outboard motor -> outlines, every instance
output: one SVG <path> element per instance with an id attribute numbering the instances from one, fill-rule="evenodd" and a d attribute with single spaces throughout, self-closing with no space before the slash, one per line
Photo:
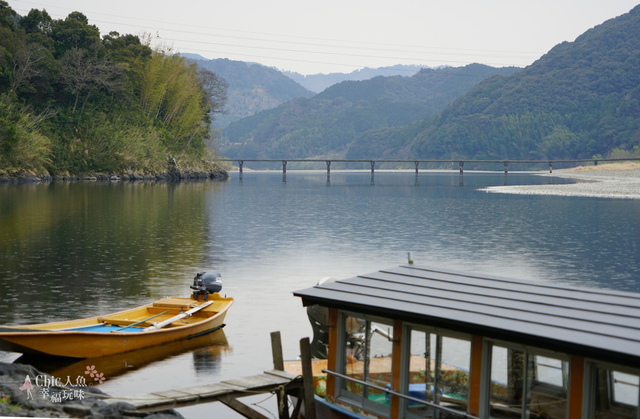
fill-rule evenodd
<path id="1" fill-rule="evenodd" d="M 193 289 L 193 298 L 198 302 L 200 294 L 203 296 L 202 301 L 208 300 L 208 295 L 213 293 L 220 292 L 222 288 L 221 274 L 219 272 L 211 271 L 204 271 L 196 274 L 193 285 L 189 288 Z"/>

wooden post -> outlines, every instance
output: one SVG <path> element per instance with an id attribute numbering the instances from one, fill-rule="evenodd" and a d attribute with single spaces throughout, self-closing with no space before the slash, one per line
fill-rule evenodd
<path id="1" fill-rule="evenodd" d="M 396 391 L 401 388 L 402 370 L 402 341 L 403 323 L 399 320 L 394 320 L 393 331 L 392 362 L 392 367 L 391 369 L 392 375 L 390 384 L 392 389 Z M 395 417 L 393 412 L 400 412 L 400 398 L 391 394 L 391 417 Z"/>
<path id="2" fill-rule="evenodd" d="M 459 163 L 459 170 L 460 174 L 463 174 L 463 169 L 464 163 L 465 162 L 461 161 Z"/>
<path id="3" fill-rule="evenodd" d="M 282 161 L 283 173 L 283 182 L 286 182 L 286 171 L 287 161 L 285 160 Z"/>
<path id="4" fill-rule="evenodd" d="M 469 380 L 469 413 L 474 416 L 479 417 L 480 415 L 482 376 L 482 368 L 484 344 L 482 336 L 474 335 L 471 341 L 471 360 Z"/>
<path id="5" fill-rule="evenodd" d="M 218 400 L 238 413 L 246 418 L 257 419 L 269 419 L 269 417 L 265 416 L 251 408 L 235 398 L 230 396 L 219 396 Z"/>
<path id="6" fill-rule="evenodd" d="M 574 355 L 571 357 L 569 369 L 570 373 L 569 396 L 569 406 L 568 417 L 571 419 L 577 419 L 582 418 L 583 392 L 583 384 L 585 377 L 585 361 L 584 357 Z"/>
<path id="7" fill-rule="evenodd" d="M 302 367 L 304 403 L 305 411 L 305 419 L 316 419 L 314 395 L 314 381 L 311 356 L 310 341 L 308 337 L 300 340 L 301 363 Z"/>
<path id="8" fill-rule="evenodd" d="M 549 173 L 552 173 L 552 162 L 549 162 Z"/>
<path id="9" fill-rule="evenodd" d="M 239 180 L 242 180 L 243 176 L 243 163 L 245 163 L 241 160 L 239 160 Z"/>
<path id="10" fill-rule="evenodd" d="M 508 161 L 504 161 L 504 173 L 507 174 L 508 174 Z"/>
<path id="11" fill-rule="evenodd" d="M 275 370 L 284 371 L 284 365 L 282 348 L 280 331 L 271 332 L 271 340 L 272 352 L 274 368 Z"/>
<path id="12" fill-rule="evenodd" d="M 418 175 L 419 167 L 419 161 L 416 161 L 414 162 L 415 166 L 415 185 L 418 185 L 419 183 Z"/>
<path id="13" fill-rule="evenodd" d="M 275 370 L 284 371 L 284 364 L 280 331 L 271 332 L 271 341 L 273 362 Z M 278 413 L 280 419 L 289 419 L 289 415 L 286 394 L 283 389 L 276 392 Z"/>

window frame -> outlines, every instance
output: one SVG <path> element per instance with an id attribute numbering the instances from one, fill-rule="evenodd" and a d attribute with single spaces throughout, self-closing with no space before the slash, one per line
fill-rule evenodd
<path id="1" fill-rule="evenodd" d="M 442 338 L 449 338 L 467 341 L 470 347 L 468 371 L 470 375 L 471 363 L 472 339 L 474 335 L 470 334 L 416 323 L 406 322 L 403 325 L 403 329 L 402 333 L 404 342 L 403 343 L 401 364 L 400 383 L 399 393 L 409 396 L 409 391 L 411 347 L 411 331 L 415 331 L 433 334 Z M 403 398 L 400 402 L 400 418 L 416 419 L 425 417 L 416 414 L 408 410 L 408 401 Z M 469 408 L 469 400 L 467 400 L 467 412 Z M 435 354 L 435 360 L 438 354 Z"/>
<path id="2" fill-rule="evenodd" d="M 615 395 L 613 380 L 613 372 L 618 372 L 633 375 L 640 377 L 640 368 L 627 366 L 613 363 L 600 361 L 593 359 L 585 359 L 585 376 L 583 386 L 583 404 L 582 409 L 584 418 L 595 418 L 595 404 L 597 388 L 597 370 L 602 369 L 607 371 L 610 378 L 607 383 L 609 396 L 613 399 Z M 612 400 L 614 410 L 620 412 L 629 409 L 629 406 L 637 409 L 635 419 L 640 419 L 640 379 L 639 377 L 638 394 L 638 406 L 633 406 Z"/>
<path id="3" fill-rule="evenodd" d="M 490 414 L 491 408 L 491 389 L 492 367 L 493 347 L 498 346 L 510 350 L 514 350 L 522 352 L 525 358 L 525 366 L 528 362 L 529 356 L 541 356 L 556 359 L 566 364 L 566 373 L 563 366 L 563 384 L 562 388 L 553 384 L 536 380 L 532 380 L 531 387 L 527 390 L 540 389 L 551 396 L 559 396 L 563 395 L 566 399 L 565 418 L 569 418 L 571 369 L 571 355 L 565 353 L 498 339 L 485 338 L 483 340 L 483 349 L 480 406 L 481 417 L 491 418 Z M 530 394 L 523 394 L 523 407 L 530 399 Z M 522 408 L 521 418 L 528 418 L 529 414 L 527 410 Z M 528 368 L 526 368 L 526 374 L 528 374 Z M 525 374 L 525 382 L 527 377 Z"/>
<path id="4" fill-rule="evenodd" d="M 336 367 L 337 372 L 344 375 L 348 375 L 345 367 L 347 363 L 346 344 L 346 330 L 345 322 L 348 317 L 354 317 L 363 319 L 369 322 L 379 323 L 394 328 L 394 323 L 393 319 L 345 310 L 338 310 L 338 317 Z M 366 396 L 367 392 L 363 391 L 364 395 L 360 396 L 346 389 L 345 381 L 349 381 L 343 378 L 336 377 L 335 386 L 336 401 L 357 408 L 376 414 L 389 416 L 391 407 L 368 399 Z M 391 353 L 391 369 L 390 373 L 392 378 L 394 373 L 393 368 L 393 353 Z M 366 357 L 369 351 L 365 349 Z M 364 363 L 368 364 L 367 359 Z"/>

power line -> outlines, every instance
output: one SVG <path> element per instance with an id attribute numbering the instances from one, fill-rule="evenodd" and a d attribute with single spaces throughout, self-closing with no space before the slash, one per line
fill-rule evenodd
<path id="1" fill-rule="evenodd" d="M 496 58 L 509 58 L 511 55 L 494 55 L 495 53 L 506 54 L 535 54 L 524 52 L 460 49 L 454 48 L 402 45 L 356 41 L 330 40 L 318 38 L 233 30 L 192 25 L 187 25 L 188 28 L 198 28 L 246 34 L 289 38 L 285 40 L 268 40 L 248 36 L 228 35 L 181 29 L 170 29 L 163 25 L 172 25 L 185 28 L 183 24 L 94 12 L 88 12 L 94 14 L 138 21 L 151 22 L 164 26 L 157 31 L 162 31 L 195 35 L 201 38 L 206 37 L 226 38 L 242 42 L 236 43 L 230 43 L 181 39 L 161 36 L 161 39 L 171 42 L 185 44 L 201 44 L 222 47 L 250 49 L 258 49 L 262 51 L 269 51 L 321 56 L 350 57 L 372 60 L 400 60 L 404 62 L 410 61 L 422 64 L 426 62 L 450 64 L 468 64 L 475 61 L 471 59 L 441 59 L 442 56 L 463 57 L 478 57 L 484 64 L 496 66 L 513 66 L 513 63 L 492 62 Z M 203 53 L 242 56 L 258 59 L 262 59 L 299 62 L 324 65 L 339 65 L 351 67 L 363 67 L 362 63 L 355 65 L 322 61 L 279 57 L 235 52 L 224 52 L 189 48 L 189 52 L 196 50 Z M 369 51 L 388 52 L 404 54 L 411 54 L 414 56 L 400 56 L 363 54 L 359 51 Z M 105 20 L 92 19 L 91 24 L 98 23 L 131 27 L 132 24 Z M 354 50 L 359 52 L 322 51 L 315 48 L 331 48 L 344 51 Z M 304 49 L 287 48 L 274 46 L 278 44 L 307 47 Z M 241 41 L 246 41 L 265 43 L 272 43 L 268 46 L 245 44 Z M 304 39 L 323 42 L 323 44 L 303 42 L 299 39 Z M 511 57 L 531 61 L 538 57 Z M 45 7 L 41 3 L 22 1 L 20 3 L 28 3 Z M 344 45 L 327 44 L 327 42 L 339 42 Z M 414 54 L 433 54 L 429 56 L 418 56 Z M 58 9 L 63 8 L 53 6 Z"/>

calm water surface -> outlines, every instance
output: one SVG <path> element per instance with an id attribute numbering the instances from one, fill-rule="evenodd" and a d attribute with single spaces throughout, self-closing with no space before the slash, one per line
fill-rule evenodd
<path id="1" fill-rule="evenodd" d="M 224 293 L 235 298 L 223 331 L 202 339 L 108 359 L 91 360 L 107 379 L 100 389 L 108 393 L 123 396 L 208 383 L 259 373 L 272 367 L 269 333 L 280 329 L 286 358 L 297 358 L 300 338 L 313 334 L 300 301 L 291 292 L 312 285 L 324 277 L 347 277 L 404 264 L 407 252 L 412 251 L 416 264 L 533 280 L 640 291 L 640 200 L 491 194 L 476 190 L 485 186 L 568 182 L 542 175 L 493 173 L 421 172 L 417 184 L 413 172 L 376 172 L 374 185 L 368 172 L 331 172 L 331 184 L 326 184 L 326 172 L 288 172 L 285 184 L 280 172 L 245 172 L 241 182 L 236 173 L 228 182 L 161 183 L 56 183 L 45 185 L 0 185 L 0 324 L 31 323 L 90 316 L 137 306 L 168 295 L 187 295 L 194 274 L 211 268 L 223 272 Z M 212 411 L 219 417 L 236 417 L 232 411 L 218 403 L 180 409 L 182 415 L 195 418 Z M 46 365 L 50 372 L 59 377 L 83 375 L 86 361 L 72 365 Z M 256 395 L 244 401 L 260 405 L 266 415 L 275 411 L 275 400 Z M 18 356 L 0 352 L 0 360 L 11 361 Z"/>

